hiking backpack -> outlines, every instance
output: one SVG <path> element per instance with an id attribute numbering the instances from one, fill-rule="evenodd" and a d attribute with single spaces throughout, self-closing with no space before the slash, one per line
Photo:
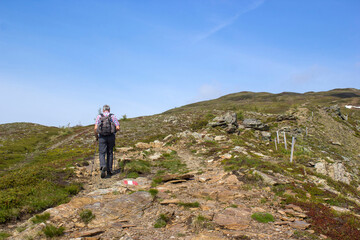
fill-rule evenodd
<path id="1" fill-rule="evenodd" d="M 110 114 L 107 116 L 101 114 L 100 117 L 100 122 L 98 126 L 97 131 L 100 135 L 104 135 L 105 136 L 110 135 L 114 133 L 116 133 L 116 129 L 114 121 L 113 123 L 111 116 L 114 114 Z"/>

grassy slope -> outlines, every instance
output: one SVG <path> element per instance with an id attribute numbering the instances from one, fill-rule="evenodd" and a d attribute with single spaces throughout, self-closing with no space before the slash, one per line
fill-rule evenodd
<path id="1" fill-rule="evenodd" d="M 76 194 L 79 189 L 78 185 L 73 183 L 71 166 L 93 154 L 93 143 L 92 126 L 69 128 L 55 128 L 25 123 L 0 124 L 0 222 L 5 222 L 18 217 L 40 211 L 68 200 L 69 195 Z M 320 108 L 337 104 L 341 106 L 347 104 L 360 105 L 360 91 L 355 89 L 338 89 L 326 92 L 298 94 L 294 93 L 285 93 L 277 94 L 244 92 L 227 95 L 218 99 L 196 103 L 170 110 L 162 114 L 125 120 L 121 122 L 121 131 L 117 139 L 117 146 L 131 146 L 137 142 L 148 142 L 158 139 L 160 140 L 167 135 L 189 129 L 196 130 L 202 129 L 210 119 L 221 112 L 229 110 L 242 113 L 246 117 L 258 117 L 269 124 L 272 132 L 286 125 L 276 122 L 272 114 L 282 114 L 286 112 L 294 112 L 301 107 L 305 106 L 308 110 L 307 115 L 312 111 L 317 115 Z M 299 139 L 299 147 L 295 154 L 295 159 L 298 163 L 305 164 L 318 158 L 322 158 L 330 154 L 332 158 L 337 159 L 342 156 L 351 157 L 351 153 L 341 152 L 342 148 L 331 146 L 325 139 L 325 134 L 315 134 L 311 141 Z M 270 170 L 287 175 L 299 174 L 303 172 L 302 166 L 290 166 L 294 169 L 292 173 L 285 169 L 289 168 L 288 164 L 279 165 L 272 163 L 264 163 L 253 156 L 249 161 L 243 158 L 224 162 L 225 167 L 238 169 L 243 166 L 253 167 L 255 165 L 261 169 Z M 240 136 L 232 136 L 232 142 L 236 145 L 243 145 L 246 141 L 250 140 L 256 143 L 256 136 L 252 130 Z M 287 189 L 293 190 L 298 188 L 299 198 L 303 197 L 304 191 L 318 189 L 307 186 L 297 186 L 289 185 L 282 189 L 274 189 L 281 195 Z M 311 123 L 306 120 L 297 127 L 304 128 L 313 126 L 320 132 L 324 130 L 324 122 Z M 357 123 L 355 119 L 360 119 L 360 111 L 348 111 L 342 107 L 343 112 L 351 115 L 349 122 L 351 126 Z M 280 152 L 274 152 L 270 154 L 279 160 L 285 160 L 289 152 L 282 148 Z M 260 145 L 253 151 L 259 151 L 265 154 L 269 154 L 269 146 Z M 344 189 L 344 194 L 353 191 Z M 213 151 L 220 151 L 213 145 Z M 335 118 L 341 125 L 346 124 Z M 338 188 L 337 183 L 332 183 Z M 267 112 L 271 115 L 263 115 Z"/>
<path id="2" fill-rule="evenodd" d="M 69 196 L 75 194 L 80 190 L 80 186 L 71 182 L 72 172 L 71 166 L 76 162 L 90 156 L 93 151 L 90 144 L 82 139 L 88 137 L 92 130 L 88 127 L 62 128 L 49 127 L 28 123 L 14 123 L 8 124 L 0 125 L 0 212 L 0 223 L 21 217 L 25 217 L 29 214 L 35 213 L 63 202 L 67 201 Z M 54 148 L 51 147 L 64 141 L 64 144 Z M 71 142 L 66 140 L 71 138 Z"/>

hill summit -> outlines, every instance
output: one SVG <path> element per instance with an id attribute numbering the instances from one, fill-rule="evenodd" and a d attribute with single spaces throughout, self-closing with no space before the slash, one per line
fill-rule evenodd
<path id="1" fill-rule="evenodd" d="M 27 123 L 0 124 L 0 221 L 2 225 L 1 239 L 43 239 L 53 237 L 61 239 L 202 239 L 359 239 L 360 233 L 360 132 L 360 109 L 345 106 L 360 106 L 360 89 L 335 89 L 327 92 L 310 92 L 302 94 L 286 92 L 278 94 L 245 92 L 230 94 L 213 100 L 200 102 L 173 109 L 158 115 L 120 120 L 121 130 L 117 134 L 115 157 L 115 174 L 110 178 L 100 179 L 97 150 L 93 135 L 93 126 L 78 126 L 70 128 L 56 128 Z"/>

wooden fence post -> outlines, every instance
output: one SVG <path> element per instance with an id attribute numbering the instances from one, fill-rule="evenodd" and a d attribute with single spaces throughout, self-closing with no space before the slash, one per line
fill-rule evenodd
<path id="1" fill-rule="evenodd" d="M 286 137 L 285 131 L 283 132 L 284 138 L 285 149 L 287 150 L 287 146 Z"/>
<path id="2" fill-rule="evenodd" d="M 292 140 L 291 155 L 290 159 L 290 163 L 294 162 L 293 161 L 293 155 L 295 143 L 295 138 L 293 135 Z"/>

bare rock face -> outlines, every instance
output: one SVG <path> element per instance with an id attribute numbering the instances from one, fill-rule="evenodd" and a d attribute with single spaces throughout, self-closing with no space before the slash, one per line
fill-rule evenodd
<path id="1" fill-rule="evenodd" d="M 249 209 L 245 207 L 239 207 L 237 208 L 228 208 L 216 214 L 214 218 L 214 222 L 222 227 L 229 229 L 236 230 L 242 230 L 248 228 L 250 223 L 251 217 L 251 209 Z"/>
<path id="2" fill-rule="evenodd" d="M 286 115 L 278 115 L 277 117 L 277 121 L 291 120 L 295 120 L 297 119 L 296 116 L 292 115 L 293 114 L 290 114 Z"/>
<path id="3" fill-rule="evenodd" d="M 351 174 L 347 172 L 344 165 L 340 162 L 332 163 L 327 163 L 326 161 L 322 161 L 315 164 L 315 168 L 317 172 L 330 177 L 336 181 L 340 181 L 345 183 L 350 184 L 351 180 Z"/>
<path id="4" fill-rule="evenodd" d="M 245 128 L 252 128 L 256 130 L 264 131 L 268 131 L 269 130 L 269 126 L 268 125 L 261 122 L 260 120 L 256 119 L 244 119 L 242 125 L 244 125 Z"/>
<path id="5" fill-rule="evenodd" d="M 220 126 L 224 128 L 226 132 L 231 133 L 235 133 L 238 128 L 237 117 L 236 113 L 231 113 L 229 112 L 222 116 L 216 117 L 215 117 L 212 122 L 209 123 L 209 126 L 214 127 Z"/>

